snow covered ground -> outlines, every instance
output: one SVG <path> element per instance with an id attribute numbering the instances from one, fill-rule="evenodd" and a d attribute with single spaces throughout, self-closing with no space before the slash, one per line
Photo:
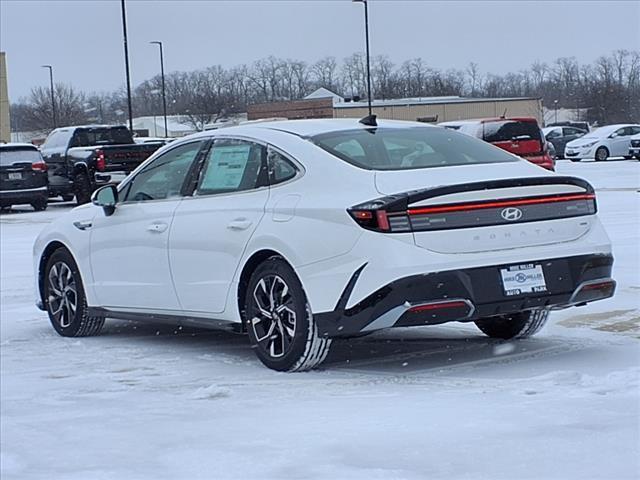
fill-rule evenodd
<path id="1" fill-rule="evenodd" d="M 475 479 L 628 479 L 640 477 L 640 280 L 639 276 L 640 212 L 640 161 L 613 161 L 605 163 L 559 163 L 558 172 L 585 177 L 597 187 L 601 216 L 613 240 L 616 258 L 615 276 L 619 283 L 616 298 L 553 314 L 552 323 L 535 338 L 507 344 L 485 338 L 471 324 L 394 330 L 338 343 L 321 371 L 287 375 L 265 369 L 257 360 L 244 337 L 222 332 L 176 329 L 165 326 L 109 321 L 102 336 L 78 339 L 60 338 L 50 327 L 46 316 L 32 305 L 31 242 L 45 223 L 64 213 L 70 206 L 52 204 L 47 212 L 33 213 L 28 207 L 0 216 L 1 479 L 310 479 Z"/>

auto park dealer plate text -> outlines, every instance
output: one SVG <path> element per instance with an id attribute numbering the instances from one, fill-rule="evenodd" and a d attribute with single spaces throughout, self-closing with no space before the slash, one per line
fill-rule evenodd
<path id="1" fill-rule="evenodd" d="M 529 293 L 542 292 L 547 291 L 545 280 L 541 264 L 525 264 L 521 265 L 510 266 L 501 270 L 504 291 L 506 296 L 511 296 Z"/>

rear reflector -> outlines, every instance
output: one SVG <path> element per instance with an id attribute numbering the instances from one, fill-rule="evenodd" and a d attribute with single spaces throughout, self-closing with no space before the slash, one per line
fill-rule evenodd
<path id="1" fill-rule="evenodd" d="M 587 302 L 611 297 L 615 292 L 616 282 L 612 279 L 603 279 L 601 280 L 596 280 L 584 282 L 575 290 L 569 302 L 571 304 Z"/>
<path id="2" fill-rule="evenodd" d="M 433 310 L 438 310 L 456 308 L 469 308 L 469 306 L 466 302 L 462 301 L 447 301 L 449 302 L 430 303 L 412 306 L 409 310 L 411 312 L 421 312 Z"/>

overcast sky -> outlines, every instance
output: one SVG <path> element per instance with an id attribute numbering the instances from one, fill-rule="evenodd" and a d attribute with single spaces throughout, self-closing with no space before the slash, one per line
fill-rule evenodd
<path id="1" fill-rule="evenodd" d="M 503 73 L 527 67 L 536 60 L 551 61 L 560 56 L 574 56 L 581 62 L 589 62 L 618 48 L 640 49 L 640 0 L 618 1 L 430 1 L 370 0 L 369 8 L 372 55 L 387 54 L 395 64 L 420 56 L 432 66 L 440 68 L 463 68 L 471 61 L 477 62 L 483 72 Z M 325 56 L 343 57 L 364 49 L 363 7 L 348 0 L 220 1 L 127 0 L 127 7 L 132 85 L 154 76 L 159 70 L 157 47 L 147 44 L 152 40 L 164 41 L 166 71 L 191 70 L 217 64 L 229 67 L 273 55 L 313 62 Z M 124 85 L 124 70 L 120 2 L 116 0 L 54 1 L 0 0 L 0 48 L 7 53 L 10 101 L 15 101 L 29 93 L 31 86 L 48 85 L 47 71 L 39 66 L 52 63 L 57 81 L 69 83 L 86 91 L 109 91 Z"/>

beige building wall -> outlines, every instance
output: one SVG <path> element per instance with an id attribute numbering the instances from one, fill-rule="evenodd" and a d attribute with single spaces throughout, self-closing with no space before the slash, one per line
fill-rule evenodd
<path id="1" fill-rule="evenodd" d="M 506 113 L 506 117 L 535 117 L 542 126 L 542 107 L 541 100 L 535 99 L 516 99 L 512 100 L 501 100 L 477 102 L 458 102 L 434 104 L 415 104 L 384 106 L 374 106 L 372 110 L 379 118 L 401 120 L 415 121 L 419 118 L 437 116 L 438 122 L 491 117 L 498 117 Z M 362 107 L 334 108 L 334 118 L 362 118 L 368 114 L 368 107 L 364 104 Z"/>
<path id="2" fill-rule="evenodd" d="M 8 90 L 7 77 L 6 60 L 6 56 L 5 52 L 0 52 L 0 142 L 10 142 L 11 137 L 10 124 Z"/>

